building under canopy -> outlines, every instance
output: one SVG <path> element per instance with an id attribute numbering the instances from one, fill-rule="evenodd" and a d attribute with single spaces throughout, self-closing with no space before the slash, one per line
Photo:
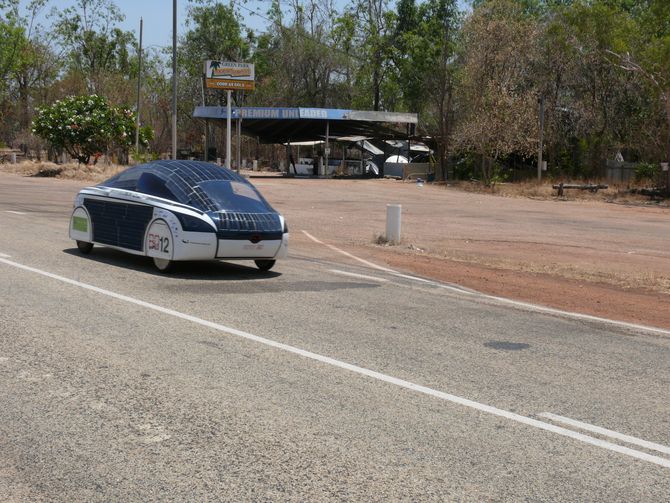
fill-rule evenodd
<path id="1" fill-rule="evenodd" d="M 388 147 L 395 140 L 403 140 L 407 146 L 415 132 L 418 116 L 413 113 L 362 111 L 342 109 L 270 107 L 231 107 L 231 128 L 238 134 L 236 166 L 241 166 L 240 143 L 239 136 L 243 134 L 265 144 L 284 144 L 287 149 L 287 174 L 292 170 L 294 174 L 332 175 L 337 171 L 357 175 L 368 172 L 378 175 L 382 174 L 385 157 L 384 151 L 373 146 L 367 139 L 386 140 L 391 143 L 381 143 Z M 206 125 L 216 124 L 221 125 L 227 121 L 227 106 L 198 106 L 193 113 L 194 118 L 203 120 Z M 345 158 L 346 144 L 361 150 L 359 160 Z M 300 146 L 313 145 L 311 156 L 304 157 L 300 155 Z M 335 158 L 336 152 L 331 149 L 331 142 L 339 142 L 341 157 Z M 297 146 L 298 156 L 293 155 L 292 146 Z M 209 150 L 205 144 L 205 149 L 210 157 Z M 362 152 L 367 152 L 365 161 Z"/>

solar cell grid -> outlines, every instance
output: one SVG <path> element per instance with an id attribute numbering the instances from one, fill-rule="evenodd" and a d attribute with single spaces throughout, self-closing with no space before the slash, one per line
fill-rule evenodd
<path id="1" fill-rule="evenodd" d="M 130 168 L 104 182 L 100 186 L 120 188 L 137 191 L 137 181 L 143 173 L 150 173 L 160 179 L 164 180 L 165 186 L 174 196 L 177 202 L 195 207 L 206 212 L 216 212 L 227 209 L 221 207 L 217 201 L 199 186 L 202 182 L 219 180 L 232 181 L 248 184 L 247 180 L 239 174 L 211 163 L 205 163 L 200 161 L 172 160 L 159 160 Z"/>

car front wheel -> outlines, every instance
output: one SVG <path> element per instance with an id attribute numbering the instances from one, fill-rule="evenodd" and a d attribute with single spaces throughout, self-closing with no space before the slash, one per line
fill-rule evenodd
<path id="1" fill-rule="evenodd" d="M 86 254 L 90 253 L 93 248 L 93 243 L 82 241 L 77 240 L 76 243 L 78 248 L 81 253 Z"/>
<path id="2" fill-rule="evenodd" d="M 154 257 L 153 260 L 155 267 L 161 272 L 166 273 L 170 271 L 173 267 L 173 261 L 156 257 Z"/>
<path id="3" fill-rule="evenodd" d="M 274 260 L 255 260 L 255 263 L 260 270 L 263 271 L 268 271 L 274 266 L 276 261 Z"/>

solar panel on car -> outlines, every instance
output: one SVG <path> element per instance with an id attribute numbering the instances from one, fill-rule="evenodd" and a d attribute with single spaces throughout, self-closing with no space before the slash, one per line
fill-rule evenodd
<path id="1" fill-rule="evenodd" d="M 126 190 L 138 191 L 137 182 L 144 173 L 149 173 L 164 180 L 165 186 L 176 198 L 177 202 L 193 206 L 204 211 L 216 211 L 220 209 L 198 186 L 199 182 L 214 180 L 236 181 L 243 183 L 247 183 L 244 177 L 232 171 L 211 163 L 206 163 L 198 161 L 163 161 L 159 160 L 130 168 L 122 173 L 100 184 L 100 186 L 118 188 Z"/>

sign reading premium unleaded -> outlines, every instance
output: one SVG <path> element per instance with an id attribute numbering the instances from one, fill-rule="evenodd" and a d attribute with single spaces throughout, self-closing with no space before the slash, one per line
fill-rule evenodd
<path id="1" fill-rule="evenodd" d="M 225 62 L 209 60 L 205 62 L 205 69 L 206 87 L 211 89 L 234 90 L 254 90 L 254 80 L 255 78 L 254 65 L 250 63 Z"/>

